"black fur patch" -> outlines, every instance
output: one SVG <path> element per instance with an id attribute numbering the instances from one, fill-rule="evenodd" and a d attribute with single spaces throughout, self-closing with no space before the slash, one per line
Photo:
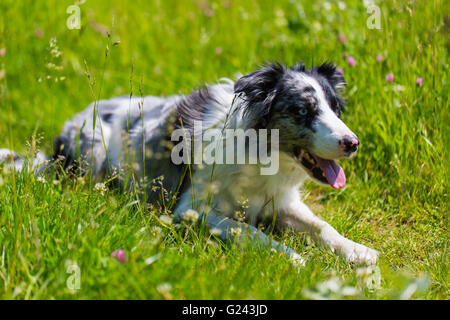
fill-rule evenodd
<path id="1" fill-rule="evenodd" d="M 244 110 L 244 116 L 247 116 L 253 119 L 265 119 L 269 113 L 277 93 L 277 87 L 280 81 L 286 72 L 286 68 L 282 64 L 276 63 L 271 63 L 258 70 L 240 78 L 234 85 L 234 90 L 235 94 L 245 94 L 245 96 L 240 95 L 246 102 L 246 107 Z"/>
<path id="2" fill-rule="evenodd" d="M 347 84 L 343 75 L 339 72 L 334 64 L 328 62 L 316 67 L 312 68 L 306 71 L 307 74 L 315 78 L 322 87 L 324 91 L 327 100 L 330 106 L 335 113 L 339 116 L 345 111 L 345 102 L 341 96 L 338 93 L 341 87 L 345 86 Z"/>
<path id="3" fill-rule="evenodd" d="M 208 105 L 212 102 L 219 103 L 216 99 L 211 93 L 208 89 L 208 86 L 192 92 L 190 95 L 183 97 L 181 101 L 177 105 L 177 112 L 175 122 L 175 127 L 180 129 L 182 125 L 186 129 L 194 128 L 194 121 L 202 121 L 204 118 L 204 116 L 208 109 Z"/>
<path id="4" fill-rule="evenodd" d="M 304 62 L 299 62 L 299 63 L 291 67 L 290 69 L 294 71 L 301 72 L 305 72 L 306 70 L 306 68 Z"/>

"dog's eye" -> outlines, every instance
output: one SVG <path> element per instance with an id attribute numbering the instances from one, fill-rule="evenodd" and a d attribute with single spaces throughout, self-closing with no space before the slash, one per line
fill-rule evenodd
<path id="1" fill-rule="evenodd" d="M 299 109 L 299 113 L 301 116 L 305 116 L 308 112 L 307 108 L 301 108 Z"/>

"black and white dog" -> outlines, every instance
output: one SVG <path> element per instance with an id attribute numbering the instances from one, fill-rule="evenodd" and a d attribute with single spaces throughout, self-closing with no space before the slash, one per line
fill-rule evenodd
<path id="1" fill-rule="evenodd" d="M 332 64 L 326 63 L 310 69 L 300 63 L 290 68 L 277 64 L 270 64 L 233 82 L 228 80 L 198 90 L 189 95 L 177 95 L 166 97 L 119 97 L 94 103 L 65 124 L 61 134 L 54 142 L 55 159 L 64 157 L 68 165 L 83 166 L 99 179 L 116 172 L 120 188 L 143 186 L 147 202 L 164 204 L 165 193 L 152 187 L 151 181 L 163 175 L 163 188 L 178 199 L 173 211 L 174 218 L 179 221 L 196 209 L 207 226 L 225 241 L 251 241 L 289 255 L 294 261 L 303 262 L 302 258 L 291 249 L 273 240 L 256 227 L 260 223 L 269 222 L 279 229 L 289 229 L 308 234 L 319 244 L 330 249 L 350 262 L 372 264 L 377 262 L 377 251 L 343 237 L 330 225 L 316 216 L 302 201 L 299 189 L 307 178 L 338 189 L 345 185 L 345 174 L 335 159 L 352 157 L 358 149 L 359 142 L 356 136 L 339 118 L 344 107 L 338 92 L 345 83 L 345 79 Z M 199 121 L 202 125 L 202 132 L 212 128 L 218 130 L 233 129 L 276 130 L 278 140 L 276 150 L 279 166 L 274 174 L 261 174 L 262 164 L 258 161 L 251 163 L 204 163 L 193 165 L 173 162 L 173 151 L 175 143 L 172 132 L 181 129 L 190 136 Z M 236 212 L 243 213 L 244 219 L 234 219 Z M 0 153 L 0 158 L 5 158 L 9 151 L 4 149 Z M 22 161 L 15 155 L 16 167 L 20 167 Z M 186 157 L 190 149 L 185 149 L 180 156 Z M 246 141 L 244 150 L 248 153 L 250 146 Z"/>

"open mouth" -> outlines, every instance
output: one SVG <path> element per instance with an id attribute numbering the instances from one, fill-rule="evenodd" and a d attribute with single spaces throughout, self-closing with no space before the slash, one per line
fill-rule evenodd
<path id="1" fill-rule="evenodd" d="M 302 165 L 306 170 L 309 174 L 309 175 L 322 182 L 330 185 L 334 188 L 337 189 L 341 188 L 345 186 L 346 180 L 345 174 L 342 168 L 333 160 L 329 160 L 321 158 L 297 146 L 294 150 L 294 154 Z"/>

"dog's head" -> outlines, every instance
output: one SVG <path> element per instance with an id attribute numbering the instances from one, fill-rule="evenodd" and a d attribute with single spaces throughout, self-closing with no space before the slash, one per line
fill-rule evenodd
<path id="1" fill-rule="evenodd" d="M 290 154 L 315 181 L 331 185 L 334 189 L 345 186 L 345 175 L 342 169 L 334 160 L 340 158 L 353 156 L 357 151 L 359 143 L 358 138 L 343 122 L 340 117 L 344 107 L 343 99 L 339 95 L 339 89 L 346 84 L 344 77 L 333 64 L 327 63 L 307 70 L 302 62 L 288 69 L 281 64 L 270 64 L 248 75 L 244 76 L 237 81 L 234 88 L 236 94 L 240 94 L 245 102 L 244 114 L 255 127 L 271 129 L 279 129 L 280 151 Z"/>

